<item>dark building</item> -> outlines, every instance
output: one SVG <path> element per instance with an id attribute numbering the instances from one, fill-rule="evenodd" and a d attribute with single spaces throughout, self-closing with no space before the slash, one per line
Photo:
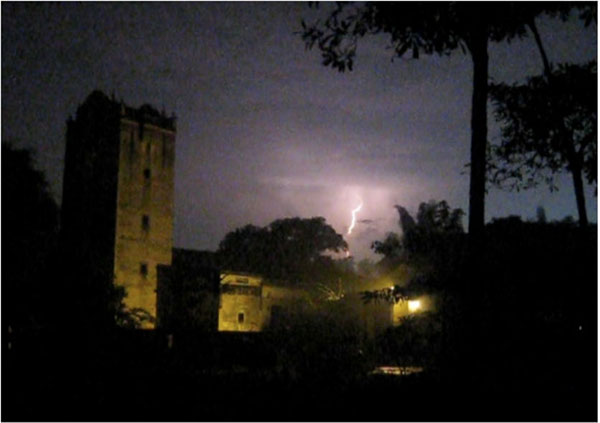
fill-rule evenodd
<path id="1" fill-rule="evenodd" d="M 213 252 L 181 249 L 174 248 L 172 265 L 161 265 L 157 266 L 158 280 L 158 306 L 157 310 L 158 318 L 158 326 L 170 331 L 185 330 L 199 330 L 207 332 L 216 331 L 218 323 L 220 277 L 215 255 Z"/>

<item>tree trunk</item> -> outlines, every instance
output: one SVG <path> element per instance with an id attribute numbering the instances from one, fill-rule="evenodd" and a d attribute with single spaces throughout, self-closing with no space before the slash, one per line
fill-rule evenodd
<path id="1" fill-rule="evenodd" d="M 483 372 L 486 362 L 486 341 L 482 338 L 485 332 L 484 303 L 486 285 L 484 279 L 484 219 L 487 128 L 488 56 L 487 47 L 487 26 L 483 23 L 477 22 L 474 26 L 468 44 L 474 65 L 471 125 L 471 147 L 468 243 L 469 247 L 468 266 L 466 270 L 466 278 L 462 294 L 463 300 L 461 306 L 464 312 L 462 327 L 462 358 L 464 365 L 471 368 L 469 372 L 472 384 L 477 385 L 482 382 Z"/>
<path id="2" fill-rule="evenodd" d="M 548 59 L 540 36 L 535 23 L 535 19 L 533 16 L 528 24 L 534 36 L 534 38 L 542 59 L 544 70 L 544 72 L 549 81 L 550 77 L 551 79 L 552 72 L 550 63 Z"/>
<path id="3" fill-rule="evenodd" d="M 588 225 L 587 213 L 585 204 L 585 200 L 583 184 L 582 171 L 580 164 L 576 163 L 571 166 L 571 171 L 573 178 L 574 188 L 579 218 L 579 224 L 581 228 L 586 228 Z"/>
<path id="4" fill-rule="evenodd" d="M 482 254 L 485 211 L 485 187 L 487 128 L 487 104 L 488 72 L 487 29 L 485 25 L 479 25 L 473 35 L 469 46 L 474 65 L 471 126 L 471 157 L 470 180 L 469 215 L 469 239 L 471 247 L 471 251 L 478 255 Z"/>
<path id="5" fill-rule="evenodd" d="M 569 144 L 568 153 L 570 163 L 569 167 L 571 171 L 573 179 L 575 195 L 579 218 L 579 224 L 581 228 L 585 228 L 588 224 L 587 213 L 585 205 L 585 199 L 583 187 L 582 170 L 581 162 L 577 156 L 574 146 L 570 145 Z M 551 66 L 544 49 L 542 41 L 536 27 L 534 18 L 528 24 L 533 34 L 544 65 L 544 74 L 545 74 L 549 84 L 553 83 L 553 78 Z M 565 126 L 561 127 L 561 133 L 566 134 L 564 127 Z"/>

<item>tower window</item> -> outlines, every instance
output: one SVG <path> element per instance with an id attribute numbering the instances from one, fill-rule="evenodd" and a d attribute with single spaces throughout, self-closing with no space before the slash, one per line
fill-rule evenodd
<path id="1" fill-rule="evenodd" d="M 244 324 L 244 313 L 238 313 L 238 323 L 242 324 L 243 322 Z"/>
<path id="2" fill-rule="evenodd" d="M 146 278 L 148 274 L 148 267 L 147 263 L 140 263 L 140 275 L 144 278 Z"/>
<path id="3" fill-rule="evenodd" d="M 144 180 L 147 182 L 149 182 L 151 174 L 150 169 L 146 168 L 143 173 L 144 176 Z"/>
<path id="4" fill-rule="evenodd" d="M 148 215 L 143 215 L 142 218 L 142 228 L 144 231 L 148 231 L 150 226 L 150 220 Z"/>

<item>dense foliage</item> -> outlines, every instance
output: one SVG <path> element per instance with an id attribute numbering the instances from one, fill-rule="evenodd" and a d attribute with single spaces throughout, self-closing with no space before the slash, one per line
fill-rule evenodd
<path id="1" fill-rule="evenodd" d="M 421 2 L 385 3 L 373 2 L 369 3 L 337 3 L 324 20 L 308 24 L 302 21 L 302 36 L 308 48 L 318 47 L 322 54 L 323 64 L 343 72 L 352 69 L 359 39 L 367 35 L 383 33 L 389 35 L 391 48 L 395 56 L 401 57 L 410 52 L 415 60 L 421 54 L 447 55 L 458 49 L 470 55 L 473 61 L 473 94 L 472 99 L 469 228 L 474 259 L 483 251 L 487 125 L 488 43 L 506 41 L 525 36 L 527 27 L 534 27 L 535 17 L 544 12 L 566 19 L 571 6 L 563 3 L 551 5 L 547 3 L 525 4 L 516 2 L 502 3 Z"/>
<path id="2" fill-rule="evenodd" d="M 347 250 L 347 245 L 342 236 L 336 232 L 321 216 L 308 219 L 296 218 L 279 219 L 264 227 L 249 225 L 237 229 L 227 234 L 220 244 L 217 253 L 220 266 L 224 269 L 256 273 L 271 279 L 285 281 L 292 284 L 313 283 L 331 280 L 337 270 L 335 262 L 329 253 L 337 253 Z"/>
<path id="3" fill-rule="evenodd" d="M 122 286 L 114 286 L 110 288 L 109 299 L 109 312 L 111 316 L 114 316 L 114 324 L 119 327 L 129 329 L 138 329 L 143 327 L 146 322 L 155 323 L 156 319 L 146 310 L 142 308 L 136 308 L 130 309 L 126 307 L 124 300 L 127 295 L 126 289 Z"/>
<path id="4" fill-rule="evenodd" d="M 491 181 L 498 186 L 519 190 L 535 186 L 541 181 L 546 182 L 554 190 L 554 174 L 567 170 L 573 175 L 581 223 L 587 224 L 583 194 L 582 175 L 591 184 L 597 184 L 597 68 L 595 61 L 582 65 L 563 64 L 547 75 L 531 77 L 523 84 L 490 84 L 490 96 L 494 105 L 496 119 L 501 123 L 501 144 L 491 146 L 489 172 Z"/>
<path id="5" fill-rule="evenodd" d="M 373 242 L 372 247 L 375 252 L 384 256 L 379 265 L 389 272 L 402 265 L 409 266 L 412 270 L 409 285 L 418 286 L 422 289 L 450 289 L 460 276 L 462 265 L 466 256 L 466 240 L 462 222 L 462 217 L 464 213 L 461 209 L 453 209 L 444 201 L 431 201 L 427 203 L 421 203 L 415 220 L 403 206 L 396 206 L 399 216 L 399 224 L 403 234 L 388 233 L 384 240 Z M 391 295 L 397 300 L 406 291 L 399 285 L 395 290 L 366 293 L 366 297 L 380 298 Z"/>

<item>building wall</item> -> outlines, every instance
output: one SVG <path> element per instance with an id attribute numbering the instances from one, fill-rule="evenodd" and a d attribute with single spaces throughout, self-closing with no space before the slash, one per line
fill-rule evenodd
<path id="1" fill-rule="evenodd" d="M 168 331 L 182 331 L 191 330 L 195 332 L 213 332 L 218 328 L 219 284 L 220 274 L 215 268 L 207 267 L 195 260 L 197 256 L 194 251 L 174 249 L 173 254 L 173 262 L 170 266 L 166 265 L 157 266 L 158 279 L 157 292 L 157 326 Z M 185 258 L 192 258 L 192 262 L 186 262 Z M 180 252 L 186 253 L 182 260 Z"/>
<path id="2" fill-rule="evenodd" d="M 80 308 L 76 313 L 89 317 L 91 325 L 108 323 L 94 320 L 108 318 L 105 312 L 108 300 L 109 287 L 113 280 L 117 185 L 119 145 L 119 114 L 117 105 L 100 92 L 94 91 L 78 109 L 75 119 L 68 118 L 67 124 L 63 195 L 61 210 L 61 247 L 64 260 L 64 276 L 67 286 L 65 294 L 73 297 L 72 304 Z"/>
<path id="3" fill-rule="evenodd" d="M 302 301 L 304 294 L 301 290 L 265 284 L 260 276 L 240 273 L 230 273 L 224 272 L 221 277 L 219 302 L 218 331 L 258 332 L 266 329 L 271 322 L 272 315 L 276 306 L 288 312 L 293 307 L 295 302 Z"/>
<path id="4" fill-rule="evenodd" d="M 274 286 L 265 284 L 263 287 L 263 307 L 264 311 L 263 328 L 267 327 L 272 323 L 274 318 L 277 318 L 277 312 L 276 308 L 279 308 L 280 313 L 280 317 L 284 317 L 281 314 L 289 313 L 293 313 L 302 309 L 305 303 L 307 294 L 304 290 L 278 286 Z"/>
<path id="5" fill-rule="evenodd" d="M 115 254 L 115 284 L 126 287 L 127 295 L 125 302 L 128 308 L 143 308 L 155 317 L 157 313 L 157 265 L 170 265 L 172 257 L 174 162 L 175 131 L 145 122 L 141 122 L 122 116 L 120 122 L 120 145 Z"/>
<path id="6" fill-rule="evenodd" d="M 106 316 L 109 288 L 112 283 L 127 288 L 126 305 L 130 308 L 141 307 L 156 317 L 157 264 L 171 264 L 173 213 L 173 172 L 175 131 L 174 118 L 169 118 L 147 105 L 135 109 L 109 98 L 100 91 L 93 91 L 77 110 L 76 119 L 68 119 L 67 126 L 63 199 L 61 214 L 61 244 L 68 263 L 65 267 L 65 277 L 71 284 L 70 290 L 81 291 L 79 303 L 91 315 Z"/>
<path id="7" fill-rule="evenodd" d="M 261 331 L 264 326 L 265 314 L 263 309 L 262 292 L 262 279 L 257 276 L 238 273 L 223 273 L 221 279 L 219 305 L 218 330 L 223 331 L 254 332 Z"/>
<path id="8" fill-rule="evenodd" d="M 172 329 L 190 327 L 210 331 L 214 330 L 230 332 L 258 332 L 266 330 L 271 326 L 276 327 L 286 326 L 296 318 L 298 313 L 311 312 L 307 299 L 308 293 L 303 290 L 273 285 L 263 280 L 260 276 L 238 272 L 224 272 L 211 278 L 206 271 L 210 268 L 193 269 L 188 265 L 178 267 L 175 258 L 172 266 L 158 266 L 163 272 L 161 279 L 163 310 L 163 327 Z M 347 294 L 339 303 L 344 321 L 354 324 L 359 332 L 372 339 L 393 325 L 401 324 L 404 317 L 435 310 L 435 297 L 424 295 L 410 300 L 418 302 L 418 308 L 410 307 L 410 301 L 401 301 L 395 304 L 384 301 L 365 302 L 360 294 Z M 184 251 L 194 256 L 201 252 Z"/>

